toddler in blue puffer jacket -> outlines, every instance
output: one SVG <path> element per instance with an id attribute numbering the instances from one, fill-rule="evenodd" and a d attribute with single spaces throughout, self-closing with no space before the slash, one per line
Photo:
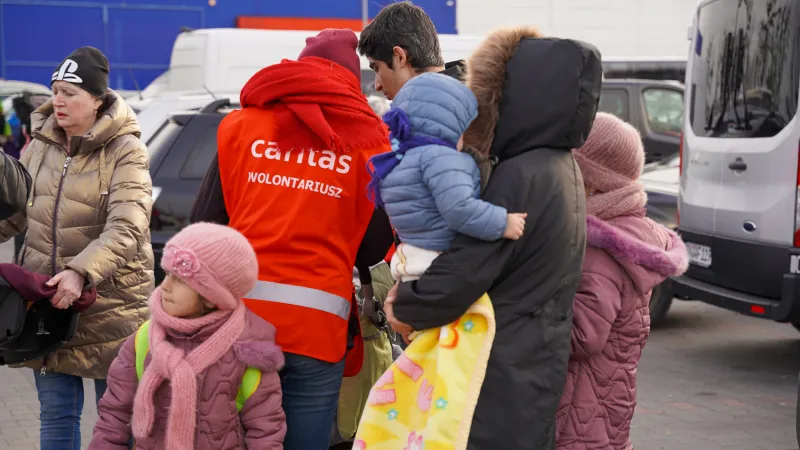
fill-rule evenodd
<path id="1" fill-rule="evenodd" d="M 391 263 L 393 277 L 400 282 L 419 278 L 441 251 L 448 249 L 458 232 L 487 242 L 503 238 L 517 240 L 523 235 L 526 214 L 508 212 L 505 208 L 480 200 L 480 172 L 477 164 L 471 156 L 461 151 L 463 133 L 477 115 L 477 100 L 468 87 L 453 78 L 437 73 L 426 73 L 410 79 L 398 92 L 389 111 L 383 117 L 391 132 L 392 151 L 372 157 L 368 166 L 373 177 L 368 190 L 378 206 L 383 206 L 402 243 L 394 254 Z"/>

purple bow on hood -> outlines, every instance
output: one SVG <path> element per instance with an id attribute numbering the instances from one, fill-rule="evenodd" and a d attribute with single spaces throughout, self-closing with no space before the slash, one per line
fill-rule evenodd
<path id="1" fill-rule="evenodd" d="M 393 107 L 381 118 L 389 126 L 392 151 L 376 155 L 369 159 L 367 168 L 372 178 L 367 187 L 367 196 L 378 206 L 384 206 L 381 198 L 379 184 L 381 179 L 385 178 L 398 164 L 408 150 L 418 147 L 429 145 L 440 145 L 457 150 L 454 144 L 441 139 L 428 136 L 416 135 L 412 132 L 412 127 L 410 119 L 404 111 L 398 108 Z"/>

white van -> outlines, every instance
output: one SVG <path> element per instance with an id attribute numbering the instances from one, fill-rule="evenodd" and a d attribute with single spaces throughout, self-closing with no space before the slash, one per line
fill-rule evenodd
<path id="1" fill-rule="evenodd" d="M 305 46 L 305 39 L 314 34 L 306 31 L 282 31 L 227 28 L 229 29 L 202 29 L 180 33 L 175 42 L 170 59 L 168 91 L 198 91 L 206 89 L 215 92 L 239 91 L 253 74 L 266 66 L 280 62 L 284 58 L 295 59 Z M 362 67 L 369 67 L 365 61 Z"/>
<path id="2" fill-rule="evenodd" d="M 249 78 L 262 68 L 280 62 L 283 58 L 296 59 L 304 47 L 307 38 L 316 35 L 318 31 L 295 31 L 224 28 L 220 29 L 200 29 L 181 33 L 174 43 L 168 71 L 157 79 L 159 84 L 157 89 L 146 88 L 141 98 L 131 103 L 135 110 L 144 109 L 152 95 L 167 92 L 210 92 L 216 94 L 238 93 Z M 481 41 L 480 37 L 449 35 L 440 35 L 440 43 L 445 61 L 467 58 Z M 362 80 L 362 90 L 366 95 L 374 94 L 374 74 L 365 58 L 361 56 Z M 149 96 L 144 94 L 148 89 L 153 93 Z"/>
<path id="3" fill-rule="evenodd" d="M 694 22 L 687 69 L 683 136 L 680 154 L 679 230 L 687 245 L 691 265 L 686 275 L 671 280 L 676 296 L 698 300 L 745 314 L 800 325 L 800 167 L 797 162 L 800 131 L 797 115 L 800 96 L 800 2 L 789 0 L 742 2 L 738 0 L 705 0 L 698 5 Z"/>

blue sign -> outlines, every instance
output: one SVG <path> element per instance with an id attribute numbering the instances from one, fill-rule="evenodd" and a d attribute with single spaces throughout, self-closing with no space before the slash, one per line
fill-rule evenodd
<path id="1" fill-rule="evenodd" d="M 259 0 L 248 1 L 238 0 L 115 0 L 100 2 L 76 0 L 0 0 L 0 78 L 28 81 L 48 85 L 52 74 L 59 62 L 76 48 L 89 45 L 99 48 L 108 56 L 111 67 L 110 87 L 117 89 L 143 88 L 168 67 L 173 42 L 182 28 L 221 28 L 234 27 L 238 16 L 358 19 L 362 18 L 362 0 L 297 0 L 289 1 Z M 455 0 L 418 0 L 413 2 L 429 13 L 440 34 L 454 34 L 456 18 Z M 381 8 L 394 0 L 368 0 L 369 17 L 374 17 Z"/>

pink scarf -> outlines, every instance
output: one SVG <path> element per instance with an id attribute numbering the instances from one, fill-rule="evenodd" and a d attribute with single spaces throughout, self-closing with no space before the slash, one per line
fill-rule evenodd
<path id="1" fill-rule="evenodd" d="M 164 312 L 161 302 L 161 289 L 157 288 L 153 293 L 149 303 L 151 315 L 150 336 L 150 362 L 145 370 L 136 393 L 134 401 L 132 427 L 134 438 L 144 438 L 151 434 L 155 418 L 154 394 L 164 381 L 170 380 L 172 396 L 167 425 L 166 450 L 189 450 L 194 447 L 197 409 L 197 376 L 221 358 L 239 338 L 245 326 L 246 307 L 241 302 L 234 311 L 217 311 L 196 319 L 182 319 L 173 317 Z M 223 320 L 224 324 L 199 346 L 188 354 L 173 345 L 167 338 L 167 329 L 189 334 Z"/>
<path id="2" fill-rule="evenodd" d="M 600 219 L 605 220 L 622 215 L 629 214 L 646 206 L 647 200 L 647 196 L 642 185 L 637 182 L 633 182 L 625 186 L 603 193 L 598 192 L 588 197 L 587 202 L 587 214 L 595 216 Z"/>

